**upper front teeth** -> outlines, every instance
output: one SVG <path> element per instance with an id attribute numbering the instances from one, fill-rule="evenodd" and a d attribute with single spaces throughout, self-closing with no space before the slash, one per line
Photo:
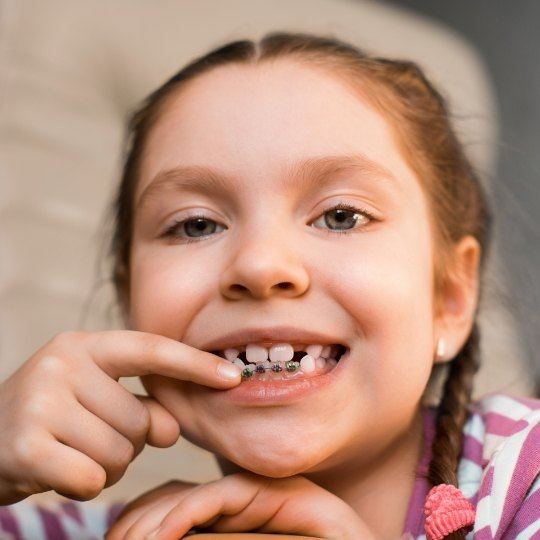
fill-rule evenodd
<path id="1" fill-rule="evenodd" d="M 271 346 L 268 353 L 271 361 L 276 362 L 285 362 L 293 359 L 294 355 L 294 348 L 289 344 L 285 343 L 283 344 L 278 344 Z M 248 350 L 250 353 L 251 349 L 246 348 L 246 357 L 248 361 L 252 361 L 248 355 Z"/>
<path id="2" fill-rule="evenodd" d="M 272 346 L 268 349 L 259 345 L 249 344 L 246 347 L 246 358 L 248 362 L 253 363 L 265 362 L 269 359 L 274 362 L 285 362 L 293 359 L 294 355 L 294 350 L 293 346 L 287 343 L 280 343 Z M 331 351 L 331 346 L 324 346 L 315 344 L 306 346 L 305 350 L 307 354 L 314 358 L 323 357 L 328 358 Z M 232 362 L 238 357 L 240 350 L 233 348 L 229 348 L 224 351 L 225 357 Z"/>
<path id="3" fill-rule="evenodd" d="M 248 344 L 246 348 L 246 358 L 248 361 L 253 363 L 266 361 L 268 358 L 268 350 L 264 347 L 259 346 L 250 344 Z"/>

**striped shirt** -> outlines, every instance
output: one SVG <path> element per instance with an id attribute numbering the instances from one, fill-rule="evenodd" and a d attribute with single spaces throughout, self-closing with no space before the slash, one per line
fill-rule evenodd
<path id="1" fill-rule="evenodd" d="M 458 486 L 466 498 L 476 507 L 476 518 L 473 530 L 467 535 L 466 540 L 540 540 L 540 400 L 497 393 L 490 394 L 470 404 L 468 418 L 464 427 L 464 441 L 458 467 Z M 125 502 L 98 503 L 60 500 L 55 504 L 44 506 L 31 503 L 29 499 L 7 506 L 0 506 L 0 540 L 100 540 L 123 508 Z M 423 408 L 424 431 L 423 452 L 417 470 L 415 485 L 408 506 L 402 540 L 425 540 L 423 504 L 429 490 L 425 477 L 431 454 L 436 408 Z"/>
<path id="2" fill-rule="evenodd" d="M 105 533 L 117 517 L 126 503 L 118 501 L 107 503 L 97 503 L 90 501 L 85 502 L 60 500 L 54 504 L 32 504 L 28 498 L 20 502 L 7 506 L 0 506 L 0 540 L 98 540 L 103 539 Z"/>
<path id="3" fill-rule="evenodd" d="M 476 516 L 473 528 L 466 536 L 466 540 L 540 540 L 540 399 L 517 397 L 501 393 L 492 393 L 469 405 L 468 418 L 463 428 L 464 440 L 457 470 L 458 487 L 476 509 Z M 425 540 L 423 505 L 429 489 L 427 482 L 421 475 L 426 473 L 431 455 L 431 443 L 434 437 L 436 409 L 432 407 L 423 409 L 424 423 L 423 453 L 418 468 L 401 540 Z"/>

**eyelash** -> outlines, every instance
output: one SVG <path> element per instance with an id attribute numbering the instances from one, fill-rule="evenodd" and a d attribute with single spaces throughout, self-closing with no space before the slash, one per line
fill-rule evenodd
<path id="1" fill-rule="evenodd" d="M 325 210 L 321 215 L 321 216 L 333 210 L 339 209 L 351 211 L 358 214 L 362 214 L 369 219 L 369 223 L 361 227 L 344 231 L 335 231 L 328 229 L 322 229 L 325 233 L 330 235 L 334 234 L 343 235 L 351 234 L 355 232 L 364 232 L 365 227 L 377 219 L 373 214 L 366 209 L 357 207 L 343 202 L 340 202 L 335 205 Z M 177 220 L 169 227 L 165 231 L 161 236 L 166 238 L 171 237 L 179 238 L 174 233 L 177 228 L 181 225 L 192 220 L 201 219 L 207 220 L 208 218 L 204 214 L 196 213 L 183 220 Z M 180 238 L 182 243 L 187 244 L 203 240 L 209 236 L 204 237 L 194 238 Z"/>

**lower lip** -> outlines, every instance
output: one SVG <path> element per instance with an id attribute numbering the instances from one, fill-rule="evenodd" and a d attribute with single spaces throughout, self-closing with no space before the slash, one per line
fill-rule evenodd
<path id="1" fill-rule="evenodd" d="M 248 405 L 269 406 L 294 402 L 320 391 L 336 382 L 344 370 L 349 358 L 351 349 L 349 348 L 341 357 L 335 367 L 328 373 L 307 378 L 277 381 L 245 381 L 233 388 L 219 391 L 220 397 L 240 405 Z"/>

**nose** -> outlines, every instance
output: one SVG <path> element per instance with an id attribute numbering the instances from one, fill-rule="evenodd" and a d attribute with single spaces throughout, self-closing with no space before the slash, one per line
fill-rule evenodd
<path id="1" fill-rule="evenodd" d="M 266 234 L 258 228 L 259 233 L 250 234 L 248 238 L 238 238 L 239 247 L 233 252 L 230 264 L 221 275 L 220 286 L 222 294 L 231 299 L 240 299 L 247 296 L 259 299 L 267 299 L 274 295 L 279 295 L 289 297 L 300 296 L 308 290 L 310 281 L 308 272 L 302 262 L 298 247 L 294 241 L 294 236 L 287 236 L 283 230 L 273 230 Z M 264 225 L 269 228 L 268 223 Z"/>

